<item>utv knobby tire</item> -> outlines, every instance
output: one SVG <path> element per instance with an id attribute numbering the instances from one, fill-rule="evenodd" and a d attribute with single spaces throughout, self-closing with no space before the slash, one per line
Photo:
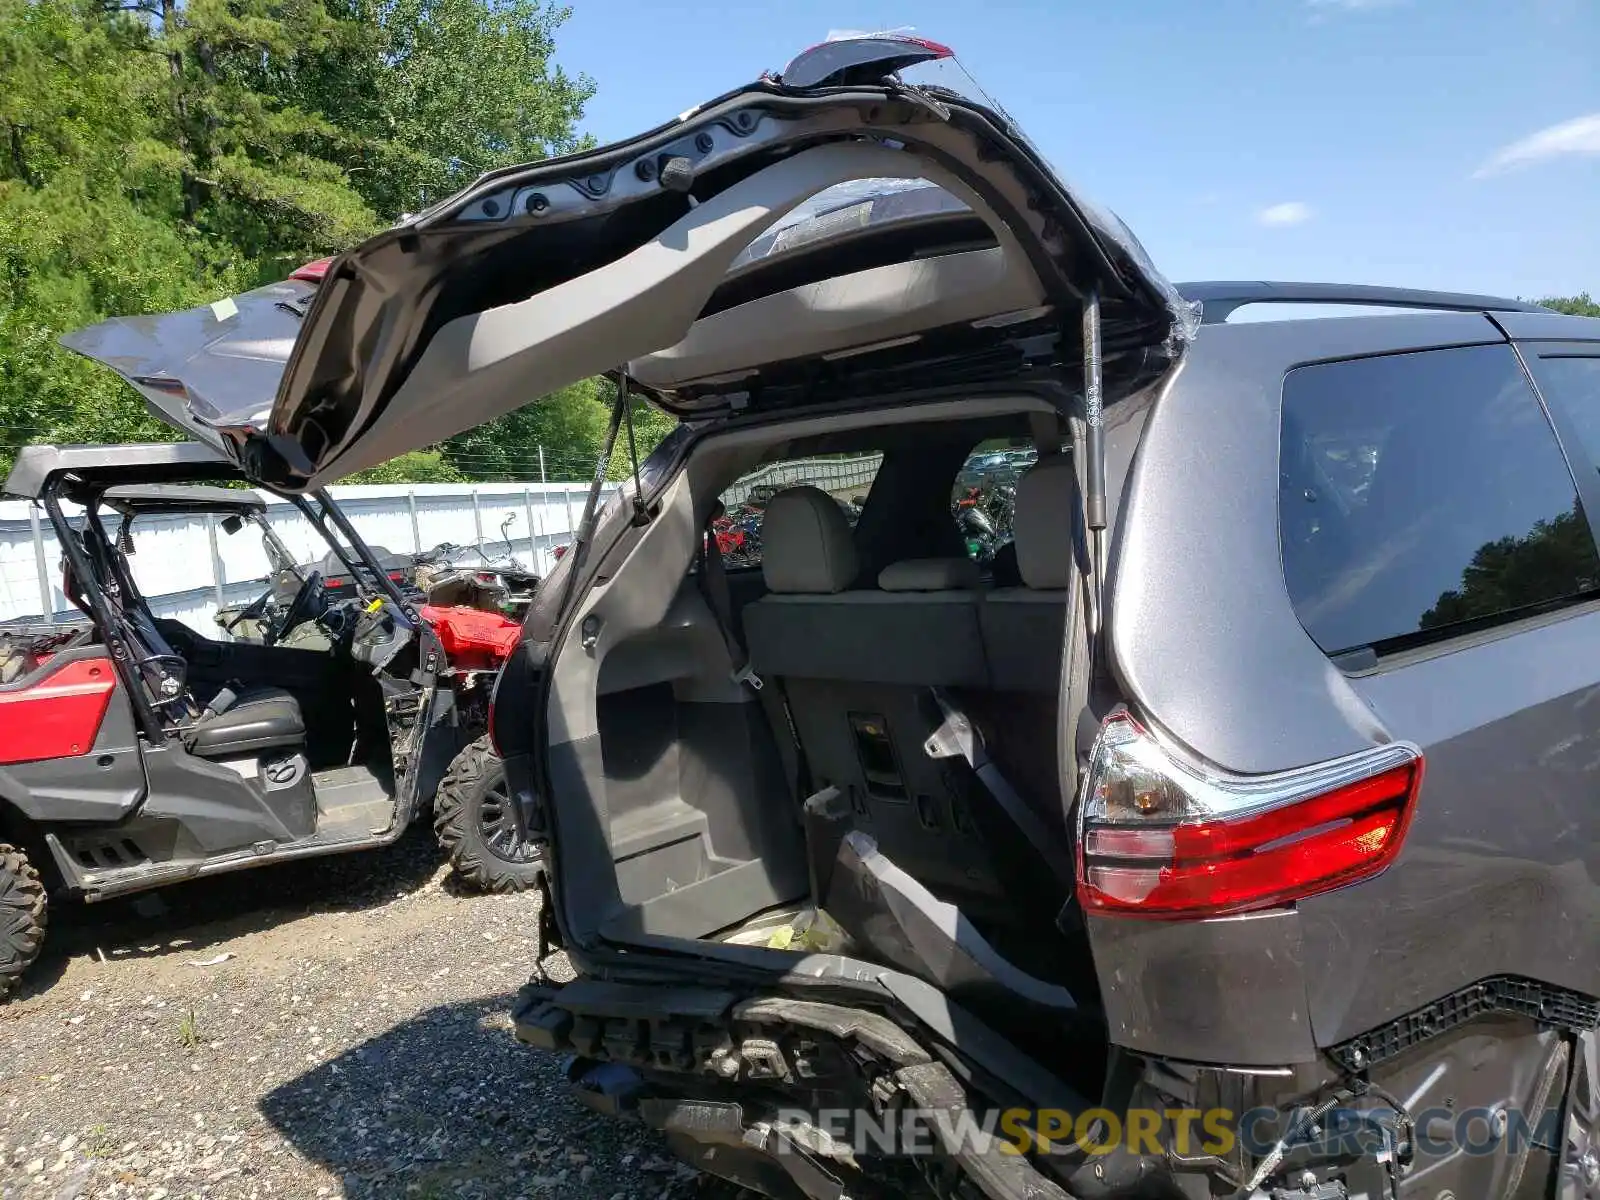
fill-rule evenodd
<path id="1" fill-rule="evenodd" d="M 466 746 L 454 759 L 439 786 L 434 801 L 434 830 L 458 877 L 479 890 L 507 893 L 533 888 L 542 870 L 542 857 L 531 843 L 517 840 L 510 796 L 501 761 L 495 754 L 486 736 Z"/>
<path id="2" fill-rule="evenodd" d="M 25 971 L 37 957 L 43 945 L 47 923 L 45 890 L 38 874 L 22 851 L 8 844 L 0 843 L 0 1002 L 5 999 Z"/>

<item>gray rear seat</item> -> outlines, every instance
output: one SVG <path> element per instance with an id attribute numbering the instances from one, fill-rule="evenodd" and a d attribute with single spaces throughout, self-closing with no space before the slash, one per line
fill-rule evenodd
<path id="1" fill-rule="evenodd" d="M 780 492 L 767 506 L 762 526 L 763 570 L 770 594 L 744 608 L 743 621 L 752 668 L 785 694 L 817 791 L 834 785 L 846 798 L 857 822 L 897 864 L 940 893 L 999 907 L 1002 892 L 997 872 L 971 818 L 971 804 L 979 800 L 968 772 L 928 757 L 921 745 L 938 721 L 929 688 L 985 689 L 989 684 L 980 627 L 976 569 L 964 560 L 919 560 L 892 564 L 880 574 L 880 589 L 849 590 L 859 567 L 849 527 L 835 500 L 817 488 L 801 487 Z"/>
<path id="2" fill-rule="evenodd" d="M 832 679 L 906 685 L 988 686 L 977 612 L 977 569 L 963 560 L 919 560 L 893 564 L 880 573 L 880 589 L 849 590 L 859 566 L 850 528 L 838 504 L 822 490 L 804 485 L 780 492 L 767 504 L 762 525 L 763 571 L 769 594 L 746 608 L 743 617 L 752 665 L 759 673 L 789 678 Z"/>
<path id="3" fill-rule="evenodd" d="M 1061 721 L 1059 699 L 1067 622 L 1074 606 L 1082 602 L 1077 554 L 1085 542 L 1077 531 L 1080 511 L 1077 478 L 1071 457 L 1060 455 L 1043 459 L 1018 482 L 1013 521 L 1015 552 L 1024 586 L 998 589 L 987 594 L 980 612 L 983 641 L 992 681 L 990 692 L 965 695 L 969 713 L 984 735 L 989 751 L 1008 778 L 1041 817 L 1066 836 L 1068 797 L 1063 797 L 1057 748 Z"/>
<path id="4" fill-rule="evenodd" d="M 1065 625 L 1070 605 L 1077 602 L 1075 517 L 1078 512 L 1076 473 L 1071 459 L 1063 455 L 1045 459 L 1030 469 L 1018 482 L 1013 522 L 1013 533 L 1018 566 L 1024 586 L 994 590 L 987 595 L 981 612 L 982 636 L 992 678 L 992 687 L 1001 691 L 1046 692 L 1054 696 L 1059 690 Z"/>

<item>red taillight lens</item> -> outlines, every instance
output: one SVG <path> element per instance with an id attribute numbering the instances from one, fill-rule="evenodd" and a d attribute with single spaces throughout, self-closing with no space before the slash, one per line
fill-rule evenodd
<path id="1" fill-rule="evenodd" d="M 1277 906 L 1376 875 L 1392 862 L 1400 850 L 1422 776 L 1423 759 L 1414 746 L 1395 744 L 1316 766 L 1270 776 L 1237 777 L 1202 771 L 1174 756 L 1127 714 L 1116 714 L 1103 726 L 1081 804 L 1078 875 L 1081 903 L 1089 911 L 1161 918 L 1197 918 Z"/>
<path id="2" fill-rule="evenodd" d="M 316 283 L 320 284 L 325 278 L 328 269 L 333 260 L 331 256 L 309 262 L 298 268 L 289 275 L 291 279 Z"/>
<path id="3" fill-rule="evenodd" d="M 404 582 L 404 576 L 402 572 L 394 571 L 388 572 L 388 577 L 391 581 L 400 582 Z"/>

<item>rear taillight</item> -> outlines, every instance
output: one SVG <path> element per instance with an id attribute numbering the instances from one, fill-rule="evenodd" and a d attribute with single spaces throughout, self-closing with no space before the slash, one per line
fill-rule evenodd
<path id="1" fill-rule="evenodd" d="M 1423 757 L 1415 747 L 1397 743 L 1306 768 L 1267 776 L 1233 776 L 1199 769 L 1168 750 L 1127 713 L 1107 718 L 1097 741 L 1080 808 L 1078 883 L 1082 907 L 1093 912 L 1172 919 L 1197 918 L 1278 906 L 1376 875 L 1395 859 L 1403 841 L 1423 771 Z"/>
<path id="2" fill-rule="evenodd" d="M 333 260 L 331 256 L 309 262 L 298 268 L 290 274 L 289 279 L 318 283 L 323 282 L 329 267 Z"/>

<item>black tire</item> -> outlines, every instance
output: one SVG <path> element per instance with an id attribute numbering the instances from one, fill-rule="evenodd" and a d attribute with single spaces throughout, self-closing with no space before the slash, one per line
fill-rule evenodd
<path id="1" fill-rule="evenodd" d="M 0 1000 L 4 1000 L 41 951 L 48 921 L 46 893 L 37 871 L 33 868 L 24 852 L 8 844 L 0 843 Z"/>
<path id="2" fill-rule="evenodd" d="M 434 802 L 434 830 L 458 877 L 476 889 L 504 893 L 519 892 L 534 886 L 542 870 L 542 856 L 534 843 L 518 835 L 502 764 L 486 736 L 466 746 L 454 759 L 439 786 Z"/>

